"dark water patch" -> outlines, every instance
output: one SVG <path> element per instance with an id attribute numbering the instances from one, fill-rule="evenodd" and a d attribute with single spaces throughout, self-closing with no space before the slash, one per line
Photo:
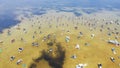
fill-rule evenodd
<path id="1" fill-rule="evenodd" d="M 82 11 L 88 14 L 89 14 L 99 11 L 96 9 L 82 9 Z"/>
<path id="2" fill-rule="evenodd" d="M 32 13 L 35 15 L 42 15 L 46 13 L 45 11 L 33 11 Z"/>
<path id="3" fill-rule="evenodd" d="M 0 16 L 0 31 L 1 33 L 3 29 L 9 28 L 21 22 L 22 21 L 20 21 L 16 19 L 16 15 L 12 14 L 6 14 L 8 13 L 1 15 Z"/>
<path id="4" fill-rule="evenodd" d="M 23 8 L 19 9 L 16 11 L 21 11 L 21 14 L 24 14 L 24 16 L 29 18 L 30 17 L 29 14 L 30 13 L 34 15 L 40 15 L 45 14 L 47 9 L 45 8 L 27 8 L 23 9 L 25 8 L 21 9 Z"/>
<path id="5" fill-rule="evenodd" d="M 77 12 L 77 10 L 73 8 L 74 9 L 69 9 L 69 10 L 61 8 L 59 8 L 59 10 L 58 8 L 56 12 L 62 12 L 60 11 L 65 12 L 72 12 L 72 13 L 76 15 L 74 16 L 81 16 L 83 14 L 79 12 Z"/>
<path id="6" fill-rule="evenodd" d="M 37 68 L 37 65 L 34 63 L 32 63 L 29 68 Z"/>
<path id="7" fill-rule="evenodd" d="M 53 46 L 54 43 L 51 41 L 46 44 L 49 46 Z"/>
<path id="8" fill-rule="evenodd" d="M 39 63 L 42 59 L 46 60 L 52 68 L 63 68 L 63 66 L 65 58 L 65 50 L 60 43 L 56 43 L 56 47 L 57 47 L 55 51 L 54 50 L 55 55 L 52 54 L 54 53 L 49 53 L 48 51 L 44 50 L 42 51 L 42 55 L 40 56 L 36 59 L 34 59 L 35 64 L 36 63 Z M 31 64 L 29 68 L 34 65 Z"/>
<path id="9" fill-rule="evenodd" d="M 69 12 L 74 12 L 76 10 L 72 9 L 62 8 L 57 9 L 60 11 Z"/>
<path id="10" fill-rule="evenodd" d="M 32 10 L 27 9 L 29 10 L 25 9 L 27 10 L 23 9 L 15 10 L 9 10 L 9 13 L 8 10 L 5 10 L 3 14 L 0 14 L 0 32 L 3 32 L 1 31 L 7 28 L 9 28 L 16 25 L 21 22 L 22 21 L 20 21 L 16 19 L 19 14 L 15 14 L 14 12 L 21 11 L 21 13 L 19 13 L 24 15 L 24 17 L 31 18 L 31 17 L 30 13 L 29 15 L 28 12 L 32 13 L 32 15 L 37 15 L 41 15 L 46 13 L 46 10 L 37 8 L 29 8 Z"/>
<path id="11" fill-rule="evenodd" d="M 29 12 L 32 12 L 32 14 L 37 15 L 41 15 L 46 13 L 46 10 L 42 8 L 31 8 L 33 9 Z"/>
<path id="12" fill-rule="evenodd" d="M 75 15 L 77 16 L 81 16 L 82 14 L 78 12 L 74 12 Z"/>

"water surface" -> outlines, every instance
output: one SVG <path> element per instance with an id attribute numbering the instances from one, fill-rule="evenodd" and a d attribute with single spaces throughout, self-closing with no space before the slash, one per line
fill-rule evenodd
<path id="1" fill-rule="evenodd" d="M 103 8 L 105 9 L 112 10 L 116 9 L 120 9 L 120 5 L 119 7 L 120 1 L 118 0 L 75 0 L 77 1 L 73 0 L 58 0 L 60 1 L 56 0 L 31 0 L 33 1 L 27 0 L 8 0 L 10 1 L 6 0 L 0 0 L 0 31 L 1 31 L 6 28 L 8 28 L 17 24 L 18 23 L 20 23 L 20 21 L 19 21 L 15 18 L 19 15 L 15 13 L 21 11 L 23 12 L 20 14 L 26 14 L 26 16 L 27 16 L 26 12 L 30 12 L 35 15 L 41 15 L 47 13 L 45 12 L 51 9 L 67 12 L 73 12 L 76 16 L 80 16 L 83 15 L 79 12 L 76 12 L 76 9 L 73 9 L 73 7 L 76 8 L 83 8 L 82 11 L 88 14 L 89 14 L 102 10 Z M 71 10 L 64 10 L 62 9 L 66 7 L 71 8 Z M 92 9 L 88 9 L 91 8 L 95 8 L 91 10 Z M 89 8 L 87 9 L 83 9 L 85 8 Z"/>

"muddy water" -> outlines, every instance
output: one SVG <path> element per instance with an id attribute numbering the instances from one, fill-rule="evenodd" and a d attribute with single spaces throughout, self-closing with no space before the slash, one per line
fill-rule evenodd
<path id="1" fill-rule="evenodd" d="M 82 16 L 78 17 L 71 13 L 62 12 L 56 13 L 55 11 L 51 11 L 41 16 L 33 15 L 33 17 L 29 18 L 30 19 L 24 17 L 24 19 L 22 19 L 20 24 L 19 24 L 14 27 L 12 27 L 9 29 L 4 30 L 3 34 L 0 34 L 0 40 L 3 40 L 3 43 L 0 43 L 0 47 L 2 50 L 2 52 L 0 54 L 0 68 L 29 68 L 30 64 L 35 62 L 32 60 L 35 59 L 42 55 L 41 52 L 48 49 L 47 41 L 43 41 L 43 37 L 48 35 L 49 34 L 56 36 L 56 42 L 60 42 L 62 46 L 63 47 L 64 47 L 66 52 L 65 54 L 65 58 L 63 66 L 63 68 L 75 68 L 75 64 L 76 65 L 80 63 L 86 64 L 88 65 L 84 68 L 97 68 L 97 64 L 100 63 L 103 65 L 103 68 L 119 68 L 120 59 L 118 59 L 118 56 L 120 56 L 120 47 L 112 44 L 108 44 L 107 41 L 109 39 L 116 39 L 113 37 L 118 36 L 119 38 L 116 40 L 120 41 L 120 35 L 120 34 L 116 35 L 117 34 L 111 34 L 111 36 L 108 35 L 109 32 L 120 32 L 120 25 L 117 25 L 115 22 L 116 20 L 120 20 L 120 17 L 116 15 L 119 12 L 113 12 L 105 11 L 92 14 L 88 15 L 86 14 Z M 38 63 L 36 63 L 37 67 L 38 68 L 51 68 L 51 66 L 49 66 L 48 62 L 43 59 Z M 16 65 L 16 63 L 18 59 L 23 59 L 23 61 L 20 65 Z M 32 46 L 32 42 L 38 42 L 39 44 L 39 46 L 38 47 Z M 116 50 L 117 54 L 114 55 L 110 49 L 114 47 Z M 70 37 L 70 41 L 68 43 L 65 41 L 65 37 L 68 36 Z M 19 47 L 23 47 L 24 48 L 23 52 L 19 53 L 18 50 Z M 110 57 L 114 57 L 116 59 L 115 63 L 111 62 Z M 10 56 L 15 56 L 15 60 L 14 61 L 10 61 Z M 80 49 L 76 49 L 74 45 L 78 44 L 80 45 Z M 84 35 L 79 38 L 76 38 L 79 36 L 79 32 L 82 32 L 83 34 Z M 76 59 L 72 59 L 71 56 L 75 54 L 77 57 Z M 112 21 L 115 23 L 110 24 L 106 24 L 106 22 L 109 22 Z M 95 38 L 91 38 L 91 34 L 95 34 Z M 7 32 L 9 30 L 11 31 L 11 35 L 8 35 Z M 102 27 L 102 32 L 100 31 L 101 27 L 99 26 L 104 25 L 103 29 Z M 12 38 L 13 39 L 15 39 L 15 42 L 11 43 Z M 111 31 L 108 30 L 108 27 L 111 28 Z M 113 30 L 116 26 L 117 30 Z M 85 43 L 88 43 L 88 45 L 85 45 Z M 22 42 L 21 39 L 21 38 L 23 38 Z M 77 29 L 74 28 L 77 27 Z M 25 31 L 22 30 L 26 29 L 25 30 Z M 21 18 L 20 16 L 19 19 Z M 91 25 L 88 24 L 90 23 Z M 92 25 L 93 23 L 93 27 Z M 34 35 L 34 39 L 33 37 Z"/>

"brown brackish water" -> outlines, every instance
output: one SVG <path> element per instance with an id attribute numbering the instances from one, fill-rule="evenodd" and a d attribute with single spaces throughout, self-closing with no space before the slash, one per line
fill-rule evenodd
<path id="1" fill-rule="evenodd" d="M 22 14 L 19 18 L 21 21 L 21 23 L 9 29 L 5 29 L 1 35 L 0 33 L 0 68 L 74 68 L 78 64 L 86 64 L 88 65 L 84 68 L 98 68 L 97 63 L 101 63 L 103 68 L 119 68 L 120 60 L 120 46 L 117 46 L 113 44 L 108 43 L 107 41 L 110 40 L 116 40 L 120 42 L 120 16 L 117 14 L 120 14 L 118 11 L 104 11 L 98 12 L 91 14 L 82 14 L 84 15 L 78 17 L 73 14 L 74 13 L 64 12 L 59 12 L 51 11 L 43 15 L 38 16 L 36 15 L 32 15 L 30 19 L 22 16 Z M 18 59 L 22 59 L 23 60 L 18 66 L 16 63 Z M 18 52 L 18 48 L 24 48 L 22 52 L 20 53 Z M 15 58 L 13 61 L 9 61 L 11 56 L 15 56 Z M 115 62 L 110 61 L 110 57 L 114 57 L 115 58 Z M 32 46 L 32 42 L 38 43 L 38 46 Z M 66 42 L 66 36 L 70 37 L 69 42 Z M 110 49 L 114 48 L 116 52 L 116 54 L 112 54 L 114 53 Z M 80 48 L 78 49 L 75 48 L 76 44 L 79 44 Z M 74 55 L 76 55 L 76 58 L 70 58 Z M 94 37 L 91 36 L 94 35 Z"/>

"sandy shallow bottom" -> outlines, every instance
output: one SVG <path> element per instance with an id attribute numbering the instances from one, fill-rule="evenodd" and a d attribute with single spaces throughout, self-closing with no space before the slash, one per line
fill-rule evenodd
<path id="1" fill-rule="evenodd" d="M 63 66 L 63 68 L 75 68 L 76 65 L 82 63 L 88 65 L 84 68 L 96 68 L 98 67 L 97 64 L 100 63 L 102 64 L 103 68 L 120 68 L 119 63 L 120 65 L 120 59 L 118 58 L 120 55 L 120 46 L 115 46 L 114 44 L 110 44 L 106 42 L 110 39 L 113 40 L 115 40 L 115 36 L 119 37 L 117 39 L 120 43 L 120 34 L 115 34 L 116 32 L 120 32 L 120 25 L 119 25 L 114 22 L 118 19 L 120 24 L 120 16 L 118 16 L 119 12 L 113 12 L 105 11 L 99 12 L 92 14 L 88 14 L 90 15 L 84 14 L 83 16 L 77 17 L 72 13 L 63 12 L 59 12 L 51 11 L 46 14 L 40 16 L 34 15 L 30 18 L 23 17 L 23 19 L 22 20 L 20 15 L 21 23 L 9 29 L 5 29 L 1 35 L 0 33 L 0 42 L 2 39 L 3 43 L 0 43 L 0 48 L 1 52 L 0 53 L 0 68 L 29 68 L 30 64 L 33 63 L 33 59 L 34 59 L 41 55 L 41 51 L 44 50 L 48 49 L 47 41 L 43 41 L 43 37 L 48 35 L 49 34 L 53 35 L 56 37 L 56 41 L 61 43 L 62 47 L 64 47 L 66 52 L 65 54 L 65 58 Z M 37 64 L 37 68 L 51 68 L 46 60 L 42 60 L 38 63 Z M 38 42 L 39 44 L 39 46 L 38 47 L 32 46 L 32 42 Z M 18 59 L 22 59 L 24 61 L 19 65 L 16 64 L 16 63 Z M 65 41 L 65 37 L 68 36 L 70 37 L 70 41 L 68 42 Z M 20 53 L 18 52 L 18 48 L 20 48 L 21 47 L 25 49 Z M 117 54 L 113 54 L 111 50 L 111 48 L 115 48 L 115 50 Z M 110 57 L 114 57 L 115 58 L 115 62 L 113 63 L 110 59 Z M 12 61 L 10 61 L 10 57 L 15 55 L 15 59 Z M 75 47 L 77 43 L 78 44 L 80 45 L 80 49 L 76 49 Z M 75 59 L 71 58 L 72 54 L 73 55 L 75 54 L 77 58 Z M 76 38 L 81 34 L 78 33 L 82 32 L 83 34 L 80 38 Z M 11 43 L 12 38 L 13 39 L 15 39 L 15 42 Z M 10 30 L 10 34 L 12 35 L 8 35 L 8 30 Z M 95 35 L 93 39 L 91 36 L 93 34 Z M 108 33 L 111 33 L 110 37 L 108 34 Z M 101 25 L 104 25 L 102 29 Z M 21 41 L 21 38 L 23 38 L 23 41 Z M 88 43 L 88 45 L 85 45 L 85 43 Z M 117 28 L 117 30 L 113 30 L 116 28 Z M 101 32 L 100 29 L 101 29 L 103 30 Z M 113 32 L 115 33 L 112 34 L 112 31 Z M 110 30 L 107 29 L 111 28 L 110 29 Z M 105 23 L 108 22 L 107 24 Z M 111 25 L 110 23 L 111 21 Z M 76 26 L 76 30 L 75 28 Z M 34 39 L 33 37 L 34 35 Z"/>

